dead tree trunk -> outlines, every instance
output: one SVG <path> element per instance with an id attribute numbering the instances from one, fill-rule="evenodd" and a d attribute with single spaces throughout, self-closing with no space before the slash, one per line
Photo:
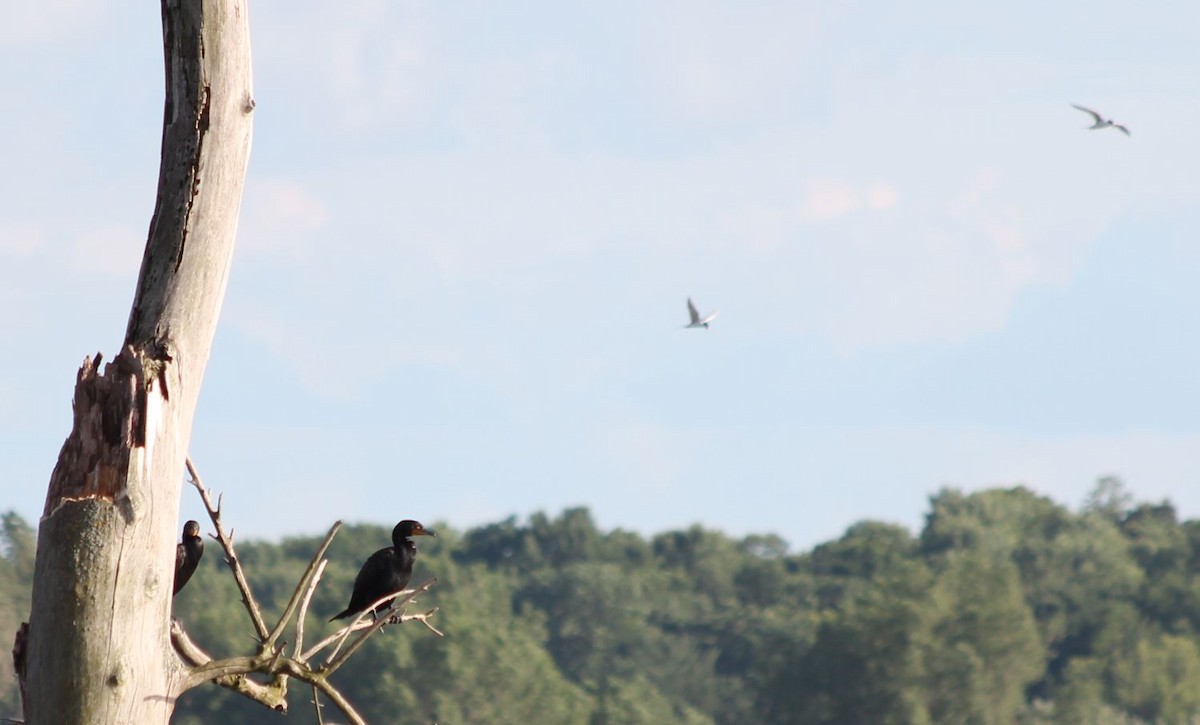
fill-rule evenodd
<path id="1" fill-rule="evenodd" d="M 52 475 L 40 527 L 24 672 L 26 722 L 34 724 L 167 724 L 187 671 L 170 644 L 169 615 L 183 469 L 195 408 L 228 277 L 251 135 L 252 94 L 246 0 L 162 0 L 166 85 L 164 123 L 157 200 L 122 351 L 101 370 L 99 357 L 85 360 L 76 380 L 73 425 Z"/>

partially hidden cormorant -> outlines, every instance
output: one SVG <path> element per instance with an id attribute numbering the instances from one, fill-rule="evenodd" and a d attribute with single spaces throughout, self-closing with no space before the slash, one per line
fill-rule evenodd
<path id="1" fill-rule="evenodd" d="M 328 620 L 332 621 L 360 613 L 375 601 L 389 594 L 403 591 L 410 579 L 417 552 L 417 548 L 411 537 L 420 535 L 437 536 L 434 532 L 425 528 L 419 521 L 403 520 L 394 527 L 392 534 L 393 546 L 378 550 L 366 560 L 356 577 L 351 598 L 346 609 Z M 374 616 L 378 616 L 379 611 L 391 605 L 387 604 L 373 610 Z"/>
<path id="2" fill-rule="evenodd" d="M 204 543 L 200 533 L 200 527 L 197 521 L 189 520 L 184 525 L 181 542 L 177 546 L 175 562 L 173 596 L 178 594 L 181 589 L 185 586 L 195 571 L 199 561 L 203 555 Z"/>

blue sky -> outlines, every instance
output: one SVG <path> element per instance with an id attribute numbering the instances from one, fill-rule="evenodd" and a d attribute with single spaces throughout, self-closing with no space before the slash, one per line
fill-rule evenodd
<path id="1" fill-rule="evenodd" d="M 232 277 L 197 416 L 191 452 L 242 537 L 319 532 L 334 518 L 389 523 L 407 516 L 466 527 L 512 514 L 587 504 L 603 526 L 653 532 L 698 522 L 734 533 L 774 532 L 803 549 L 866 517 L 919 527 L 928 495 L 945 485 L 972 489 L 1021 483 L 1074 507 L 1101 475 L 1120 475 L 1139 499 L 1171 498 L 1186 516 L 1200 515 L 1200 284 L 1199 136 L 1192 121 L 1200 101 L 1200 7 L 1182 3 L 914 3 L 694 2 L 514 3 L 257 0 L 250 5 L 255 65 L 255 136 Z M 160 18 L 146 3 L 49 0 L 0 8 L 0 62 L 9 70 L 0 99 L 0 336 L 0 455 L 1 505 L 36 520 L 58 449 L 69 428 L 71 385 L 82 357 L 120 344 L 154 198 L 162 99 Z M 1090 105 L 1130 126 L 1134 136 L 1096 130 L 1070 103 Z M 710 330 L 682 330 L 687 296 L 721 313 Z M 200 518 L 199 503 L 185 493 L 183 516 Z"/>

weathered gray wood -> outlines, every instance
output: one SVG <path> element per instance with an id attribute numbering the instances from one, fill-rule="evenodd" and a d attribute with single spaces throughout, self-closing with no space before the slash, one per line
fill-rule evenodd
<path id="1" fill-rule="evenodd" d="M 251 137 L 252 93 L 246 0 L 162 0 L 166 73 L 166 98 L 158 195 L 123 349 L 102 371 L 99 360 L 85 360 L 76 383 L 73 426 L 52 475 L 40 527 L 25 668 L 26 722 L 58 725 L 145 724 L 168 723 L 176 698 L 187 684 L 186 669 L 171 646 L 168 629 L 182 474 L 195 408 L 227 282 Z"/>

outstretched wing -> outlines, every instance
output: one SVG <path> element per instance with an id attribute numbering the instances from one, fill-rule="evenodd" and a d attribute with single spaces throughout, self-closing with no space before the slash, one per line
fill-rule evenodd
<path id="1" fill-rule="evenodd" d="M 715 311 L 710 314 L 701 320 L 700 319 L 701 324 L 706 324 L 710 322 L 716 318 L 719 313 Z"/>
<path id="2" fill-rule="evenodd" d="M 690 320 L 690 324 L 694 325 L 702 323 L 698 311 L 690 297 L 689 296 L 687 303 Z"/>
<path id="3" fill-rule="evenodd" d="M 1126 135 L 1131 136 L 1130 132 L 1125 126 L 1118 124 L 1113 124 L 1114 128 L 1118 129 Z"/>
<path id="4" fill-rule="evenodd" d="M 1093 118 L 1095 123 L 1099 123 L 1103 120 L 1100 114 L 1093 110 L 1092 109 L 1075 104 L 1071 104 L 1073 108 L 1084 112 L 1090 114 Z"/>

